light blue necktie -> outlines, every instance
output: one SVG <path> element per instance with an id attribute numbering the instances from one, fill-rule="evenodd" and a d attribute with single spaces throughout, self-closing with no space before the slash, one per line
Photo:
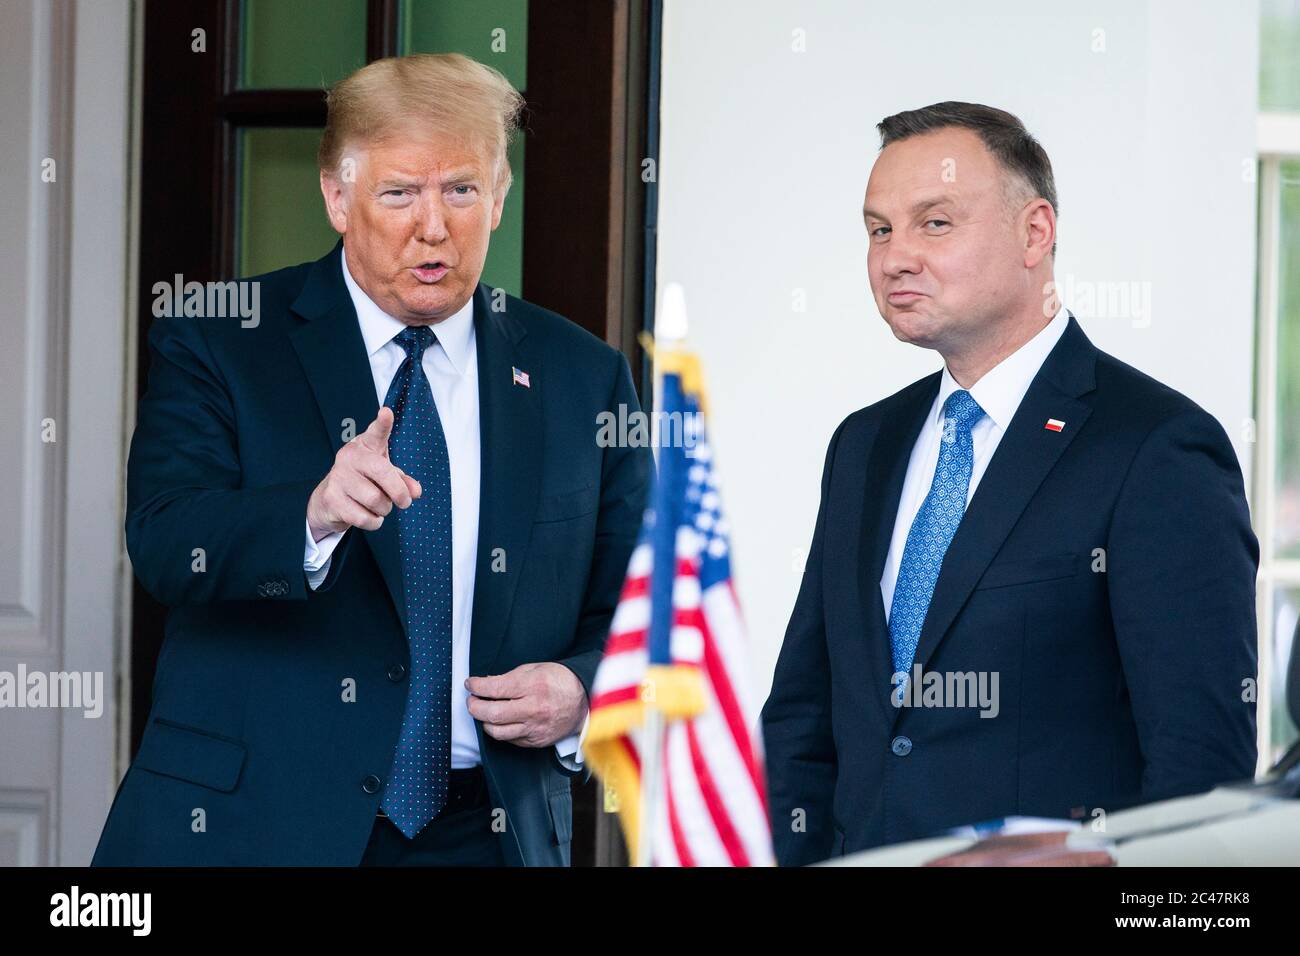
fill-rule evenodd
<path id="1" fill-rule="evenodd" d="M 957 390 L 950 394 L 944 405 L 944 425 L 939 456 L 931 488 L 909 530 L 891 605 L 889 622 L 894 673 L 908 673 L 912 666 L 923 625 L 946 551 L 963 517 L 973 466 L 972 428 L 985 414 L 967 390 Z"/>
<path id="2" fill-rule="evenodd" d="M 448 449 L 431 388 L 422 368 L 422 354 L 436 339 L 426 325 L 404 329 L 393 339 L 408 353 L 392 382 L 385 402 L 395 413 L 389 444 L 389 460 L 422 485 L 422 496 L 404 510 L 394 509 L 388 518 L 397 522 L 411 658 L 410 685 L 392 772 L 382 799 L 382 809 L 407 838 L 416 836 L 446 804 L 449 789 L 452 650 L 451 492 Z"/>

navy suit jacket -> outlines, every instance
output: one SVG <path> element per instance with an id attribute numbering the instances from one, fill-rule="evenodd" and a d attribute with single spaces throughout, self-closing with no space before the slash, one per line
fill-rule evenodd
<path id="1" fill-rule="evenodd" d="M 243 328 L 238 319 L 164 318 L 151 326 L 152 364 L 128 463 L 127 547 L 144 588 L 171 608 L 156 674 L 152 708 L 139 752 L 119 787 L 94 858 L 96 865 L 356 865 L 366 847 L 393 758 L 407 696 L 409 661 L 396 522 L 344 534 L 320 589 L 311 590 L 303 570 L 306 503 L 347 436 L 364 431 L 379 408 L 363 339 L 341 272 L 340 243 L 323 259 L 260 276 L 261 315 L 257 327 Z M 479 285 L 474 300 L 481 420 L 481 501 L 469 673 L 498 675 L 527 662 L 563 662 L 590 689 L 641 520 L 652 466 L 649 449 L 597 446 L 597 414 L 638 403 L 622 354 L 554 313 L 508 296 L 494 312 L 487 286 Z M 571 828 L 570 778 L 550 748 L 527 748 L 493 740 L 475 724 L 493 806 L 505 810 L 505 860 L 514 865 L 568 865 Z M 512 366 L 530 374 L 530 388 L 513 383 Z M 344 700 L 347 681 L 355 681 L 355 703 Z M 207 568 L 195 571 L 199 547 Z"/>
<path id="2" fill-rule="evenodd" d="M 1219 781 L 1251 777 L 1256 759 L 1254 703 L 1243 684 L 1256 675 L 1255 581 L 1258 557 L 1236 456 L 1220 424 L 1191 400 L 1094 347 L 1071 315 L 1067 328 L 1041 367 L 989 463 L 945 556 L 914 659 L 929 673 L 997 672 L 1001 707 L 996 717 L 981 717 L 978 707 L 895 707 L 890 637 L 879 587 L 911 450 L 939 389 L 939 371 L 846 418 L 830 441 L 813 541 L 762 719 L 770 779 L 770 800 L 778 862 L 792 866 L 1012 814 L 1088 819 L 1119 806 L 1207 789 Z M 1066 423 L 1060 433 L 1044 428 L 1048 418 Z"/>

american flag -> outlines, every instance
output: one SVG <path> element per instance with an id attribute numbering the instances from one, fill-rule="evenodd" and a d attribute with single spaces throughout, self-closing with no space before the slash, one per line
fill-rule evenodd
<path id="1" fill-rule="evenodd" d="M 752 866 L 774 864 L 758 721 L 760 704 L 753 692 L 745 630 L 731 575 L 728 534 L 704 423 L 698 358 L 677 350 L 655 358 L 662 375 L 659 393 L 669 435 L 658 435 L 658 478 L 615 612 L 605 654 L 594 681 L 584 755 L 612 793 L 634 858 L 643 835 L 652 842 L 641 857 L 658 866 Z M 649 827 L 642 828 L 643 805 L 653 814 Z"/>

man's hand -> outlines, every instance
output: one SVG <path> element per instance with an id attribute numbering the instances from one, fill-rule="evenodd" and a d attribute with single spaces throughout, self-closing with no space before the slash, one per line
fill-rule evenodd
<path id="1" fill-rule="evenodd" d="M 559 663 L 543 662 L 522 665 L 503 675 L 467 678 L 465 687 L 469 690 L 468 707 L 471 716 L 483 722 L 485 732 L 493 738 L 528 747 L 547 747 L 576 732 L 581 725 L 587 710 L 586 692 L 581 682 L 569 668 Z"/>
<path id="2" fill-rule="evenodd" d="M 350 526 L 372 531 L 378 528 L 394 506 L 404 509 L 422 494 L 420 484 L 391 463 L 388 454 L 388 443 L 393 424 L 393 411 L 385 405 L 366 430 L 341 447 L 330 471 L 314 490 L 308 503 L 307 518 L 314 540 L 318 541 L 332 533 L 345 531 Z"/>

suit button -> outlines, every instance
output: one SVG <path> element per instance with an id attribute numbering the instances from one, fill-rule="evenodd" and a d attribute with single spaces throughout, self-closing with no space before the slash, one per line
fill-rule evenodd
<path id="1" fill-rule="evenodd" d="M 891 751 L 897 756 L 903 757 L 908 755 L 911 751 L 913 746 L 912 742 L 908 737 L 900 735 L 894 738 L 891 743 Z"/>
<path id="2" fill-rule="evenodd" d="M 406 668 L 402 663 L 391 665 L 387 672 L 388 679 L 393 682 L 401 682 L 404 678 L 406 674 Z"/>
<path id="3" fill-rule="evenodd" d="M 373 794 L 378 792 L 381 786 L 381 781 L 379 777 L 374 775 L 367 775 L 361 782 L 362 790 L 368 794 Z"/>

